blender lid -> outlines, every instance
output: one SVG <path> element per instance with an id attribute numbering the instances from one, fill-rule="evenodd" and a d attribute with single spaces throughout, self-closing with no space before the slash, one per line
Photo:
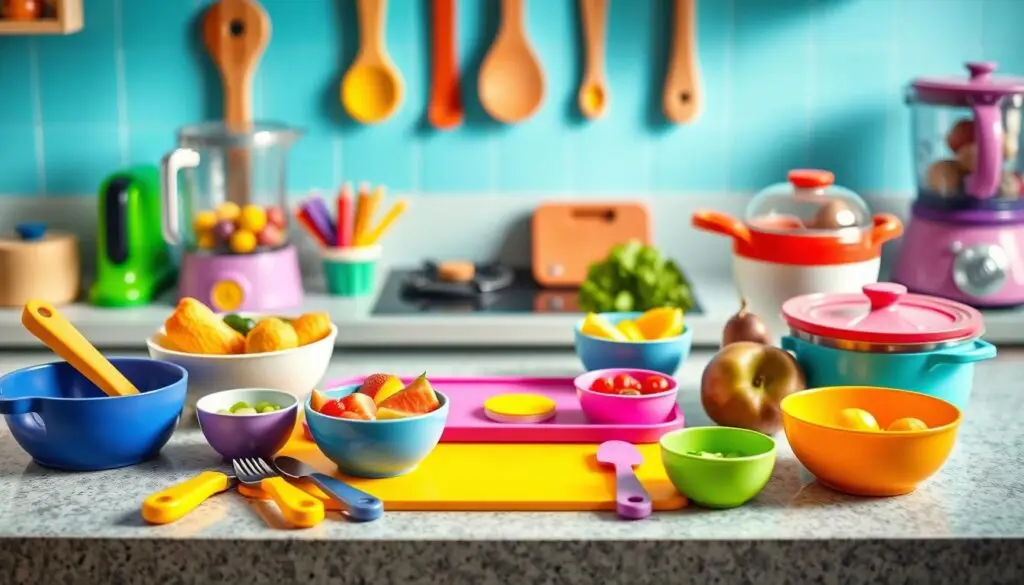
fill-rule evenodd
<path id="1" fill-rule="evenodd" d="M 921 102 L 940 105 L 967 106 L 992 103 L 1006 96 L 1024 94 L 1024 78 L 1014 77 L 992 77 L 992 73 L 996 70 L 998 64 L 991 62 L 969 62 L 965 65 L 971 75 L 967 78 L 954 77 L 938 78 L 921 78 L 911 81 L 914 97 Z"/>
<path id="2" fill-rule="evenodd" d="M 206 122 L 182 127 L 178 132 L 179 146 L 187 148 L 218 147 L 226 148 L 233 147 L 243 147 L 264 148 L 276 146 L 289 146 L 303 134 L 301 130 L 279 122 L 253 122 L 246 131 L 234 130 L 222 121 L 215 122 Z"/>
<path id="3" fill-rule="evenodd" d="M 863 293 L 818 293 L 791 298 L 782 304 L 782 313 L 789 326 L 795 330 L 823 338 L 891 345 L 921 345 L 979 337 L 984 330 L 982 314 L 975 309 L 957 302 L 925 295 L 908 294 L 905 286 L 893 283 L 874 283 L 863 286 Z"/>
<path id="4" fill-rule="evenodd" d="M 788 172 L 788 182 L 774 184 L 759 192 L 746 208 L 745 221 L 749 228 L 764 232 L 795 233 L 807 235 L 831 235 L 851 229 L 856 238 L 860 239 L 860 230 L 871 226 L 873 221 L 869 210 L 864 200 L 851 190 L 835 185 L 833 173 L 823 170 L 799 169 Z"/>

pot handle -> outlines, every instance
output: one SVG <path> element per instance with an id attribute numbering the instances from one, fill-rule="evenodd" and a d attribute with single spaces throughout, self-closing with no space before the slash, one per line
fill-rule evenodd
<path id="1" fill-rule="evenodd" d="M 881 213 L 873 215 L 873 226 L 871 232 L 871 239 L 872 245 L 879 245 L 903 235 L 903 226 L 901 221 L 896 215 L 885 213 Z"/>
<path id="2" fill-rule="evenodd" d="M 41 409 L 41 403 L 42 399 L 37 397 L 23 397 L 19 398 L 12 398 L 8 399 L 0 398 L 0 414 L 5 415 L 19 415 L 37 412 Z"/>
<path id="3" fill-rule="evenodd" d="M 780 344 L 781 348 L 786 351 L 795 352 L 797 348 L 798 340 L 794 337 L 789 335 L 781 336 Z"/>
<path id="4" fill-rule="evenodd" d="M 697 211 L 692 214 L 691 222 L 694 227 L 701 230 L 727 236 L 746 243 L 750 242 L 750 233 L 747 227 L 739 220 L 733 217 L 723 213 L 715 211 Z"/>
<path id="5" fill-rule="evenodd" d="M 932 366 L 946 364 L 950 364 L 954 365 L 971 363 L 995 358 L 997 354 L 997 350 L 995 346 L 990 343 L 979 339 L 972 342 L 973 348 L 967 351 L 963 351 L 955 352 L 947 350 L 939 350 L 931 355 Z"/>

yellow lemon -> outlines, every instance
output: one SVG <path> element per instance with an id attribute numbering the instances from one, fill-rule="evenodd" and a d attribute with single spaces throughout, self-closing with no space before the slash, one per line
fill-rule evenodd
<path id="1" fill-rule="evenodd" d="M 637 326 L 636 322 L 631 320 L 625 320 L 618 323 L 616 327 L 629 341 L 644 341 L 644 338 L 643 334 Z"/>
<path id="2" fill-rule="evenodd" d="M 837 419 L 839 426 L 847 429 L 867 431 L 876 431 L 880 430 L 879 425 L 873 415 L 865 410 L 857 408 L 847 408 L 840 411 Z"/>
<path id="3" fill-rule="evenodd" d="M 594 313 L 589 313 L 586 317 L 581 327 L 581 331 L 584 335 L 617 341 L 628 341 L 625 335 L 608 322 L 608 321 L 599 315 Z"/>
<path id="4" fill-rule="evenodd" d="M 636 319 L 636 325 L 647 340 L 663 339 L 680 335 L 683 331 L 683 309 L 668 307 L 650 309 Z"/>
<path id="5" fill-rule="evenodd" d="M 895 420 L 886 427 L 886 431 L 918 431 L 925 430 L 929 428 L 924 422 L 919 419 L 911 417 L 906 417 Z"/>

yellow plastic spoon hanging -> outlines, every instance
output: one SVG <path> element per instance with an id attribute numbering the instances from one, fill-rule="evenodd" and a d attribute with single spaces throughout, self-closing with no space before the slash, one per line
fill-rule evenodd
<path id="1" fill-rule="evenodd" d="M 385 45 L 386 0 L 357 0 L 360 46 L 357 56 L 342 80 L 340 95 L 343 106 L 353 119 L 364 124 L 373 124 L 381 122 L 393 115 L 402 101 L 404 93 L 404 84 L 400 73 L 388 54 Z"/>

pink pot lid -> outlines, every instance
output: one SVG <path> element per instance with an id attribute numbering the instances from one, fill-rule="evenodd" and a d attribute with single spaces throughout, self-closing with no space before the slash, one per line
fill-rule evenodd
<path id="1" fill-rule="evenodd" d="M 830 294 L 824 293 L 805 295 L 789 299 L 782 305 L 782 312 L 787 323 L 793 328 L 812 335 L 833 339 L 895 345 L 924 344 L 978 337 L 983 333 L 983 318 L 980 312 L 964 304 L 931 296 L 908 293 L 905 286 L 893 283 L 874 283 L 863 286 L 863 294 L 853 293 Z"/>

